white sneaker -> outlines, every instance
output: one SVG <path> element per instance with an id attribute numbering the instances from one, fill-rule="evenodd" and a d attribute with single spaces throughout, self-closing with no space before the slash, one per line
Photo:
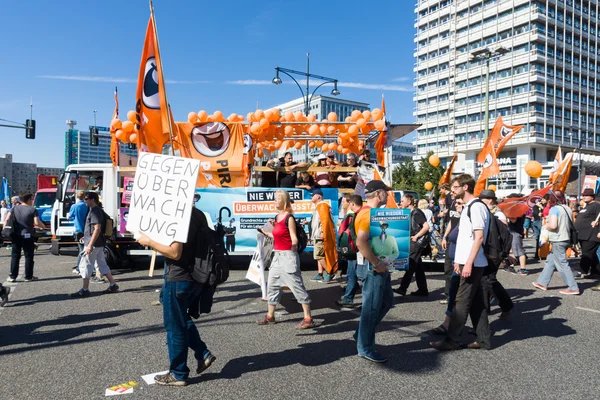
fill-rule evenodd
<path id="1" fill-rule="evenodd" d="M 16 282 L 16 280 L 17 279 L 13 278 L 8 277 L 6 281 L 12 283 Z"/>

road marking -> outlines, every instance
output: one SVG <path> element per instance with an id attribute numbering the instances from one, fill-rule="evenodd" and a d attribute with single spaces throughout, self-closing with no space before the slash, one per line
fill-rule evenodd
<path id="1" fill-rule="evenodd" d="M 585 310 L 583 311 L 588 311 L 596 313 L 599 313 L 600 315 L 600 311 L 592 309 L 585 308 L 581 307 L 575 307 L 576 309 Z"/>

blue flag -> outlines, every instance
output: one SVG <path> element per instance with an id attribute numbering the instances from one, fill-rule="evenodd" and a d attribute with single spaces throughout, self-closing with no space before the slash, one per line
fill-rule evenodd
<path id="1" fill-rule="evenodd" d="M 10 190 L 8 185 L 8 181 L 4 176 L 2 179 L 2 183 L 0 187 L 0 198 L 1 200 L 5 200 L 9 205 L 10 203 Z"/>

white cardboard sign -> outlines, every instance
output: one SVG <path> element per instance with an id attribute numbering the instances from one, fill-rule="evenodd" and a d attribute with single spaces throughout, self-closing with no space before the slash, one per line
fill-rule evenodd
<path id="1" fill-rule="evenodd" d="M 185 243 L 187 238 L 197 178 L 200 164 L 198 160 L 186 158 L 150 153 L 140 152 L 134 182 L 127 225 L 127 231 L 137 234 L 143 233 L 155 241 L 164 245 L 169 245 L 174 241 Z"/>

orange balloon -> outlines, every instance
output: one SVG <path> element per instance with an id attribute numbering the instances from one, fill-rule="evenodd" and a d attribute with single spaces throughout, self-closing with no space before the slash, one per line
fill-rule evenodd
<path id="1" fill-rule="evenodd" d="M 331 144 L 330 142 L 328 146 L 329 150 L 335 150 L 337 148 L 337 144 L 332 142 Z"/>
<path id="2" fill-rule="evenodd" d="M 329 144 L 325 143 L 327 144 L 323 144 L 321 147 L 323 153 L 327 152 L 329 149 Z"/>
<path id="3" fill-rule="evenodd" d="M 496 185 L 489 185 L 488 188 L 488 190 L 494 191 L 494 193 L 497 189 Z"/>
<path id="4" fill-rule="evenodd" d="M 256 149 L 261 149 L 263 148 L 263 144 L 261 143 L 257 143 L 256 147 L 258 148 Z"/>
<path id="5" fill-rule="evenodd" d="M 194 112 L 190 112 L 188 115 L 188 121 L 193 124 L 195 124 L 197 122 L 198 118 L 197 114 Z"/>
<path id="6" fill-rule="evenodd" d="M 434 167 L 438 167 L 440 163 L 440 160 L 438 156 L 436 155 L 431 155 L 428 160 L 429 163 Z"/>
<path id="7" fill-rule="evenodd" d="M 137 134 L 135 133 L 133 133 L 129 135 L 129 141 L 132 143 L 137 143 Z M 177 142 L 174 142 L 174 146 L 176 143 Z"/>
<path id="8" fill-rule="evenodd" d="M 262 118 L 260 121 L 260 127 L 263 128 L 263 129 L 268 127 L 269 125 L 269 120 L 266 118 Z"/>
<path id="9" fill-rule="evenodd" d="M 351 135 L 357 135 L 358 133 L 358 127 L 355 125 L 351 125 L 348 129 L 348 133 Z"/>
<path id="10" fill-rule="evenodd" d="M 319 127 L 316 125 L 311 125 L 309 128 L 308 133 L 312 136 L 316 136 L 319 132 Z"/>
<path id="11" fill-rule="evenodd" d="M 363 118 L 359 118 L 356 122 L 356 126 L 359 128 L 361 128 L 365 127 L 367 123 L 365 119 Z"/>
<path id="12" fill-rule="evenodd" d="M 249 112 L 247 115 L 247 122 L 249 123 L 254 122 L 255 118 L 254 118 L 255 116 L 253 112 Z"/>
<path id="13" fill-rule="evenodd" d="M 229 115 L 227 119 L 230 122 L 235 122 L 237 119 L 237 114 L 233 113 Z"/>
<path id="14" fill-rule="evenodd" d="M 257 121 L 260 121 L 263 117 L 264 119 L 264 114 L 263 110 L 259 109 L 254 112 Z"/>
<path id="15" fill-rule="evenodd" d="M 371 113 L 372 119 L 375 121 L 381 119 L 383 115 L 382 111 L 380 109 L 376 108 L 371 111 Z"/>
<path id="16" fill-rule="evenodd" d="M 375 129 L 382 131 L 385 127 L 385 122 L 382 120 L 376 120 L 374 124 Z"/>
<path id="17" fill-rule="evenodd" d="M 368 122 L 371 117 L 371 112 L 368 110 L 364 110 L 362 114 L 363 118 Z"/>
<path id="18" fill-rule="evenodd" d="M 274 146 L 278 149 L 281 147 L 282 143 L 282 141 L 278 140 L 274 142 Z"/>
<path id="19" fill-rule="evenodd" d="M 122 128 L 122 122 L 118 119 L 116 118 L 111 121 L 111 123 L 110 130 L 113 131 L 113 132 Z"/>
<path id="20" fill-rule="evenodd" d="M 336 132 L 336 127 L 332 125 L 331 125 L 327 127 L 327 132 L 332 135 Z"/>
<path id="21" fill-rule="evenodd" d="M 122 130 L 128 134 L 133 132 L 134 128 L 134 123 L 130 121 L 126 121 L 122 123 Z"/>
<path id="22" fill-rule="evenodd" d="M 123 130 L 120 129 L 116 131 L 115 135 L 118 140 L 123 141 L 125 137 L 126 134 L 125 133 Z"/>
<path id="23" fill-rule="evenodd" d="M 429 181 L 424 184 L 424 188 L 428 191 L 432 190 L 433 186 L 433 184 Z"/>
<path id="24" fill-rule="evenodd" d="M 127 119 L 132 122 L 136 123 L 137 119 L 137 115 L 135 111 L 133 110 L 131 110 L 127 112 Z"/>
<path id="25" fill-rule="evenodd" d="M 313 148 L 315 147 L 316 143 L 315 141 L 309 141 L 308 143 L 308 147 L 312 149 Z"/>
<path id="26" fill-rule="evenodd" d="M 294 148 L 299 150 L 300 149 L 303 147 L 303 143 L 299 142 L 297 142 L 294 146 Z"/>
<path id="27" fill-rule="evenodd" d="M 284 117 L 285 115 L 285 120 L 288 122 L 294 122 L 295 120 L 293 112 L 289 111 L 286 111 Z"/>
<path id="28" fill-rule="evenodd" d="M 199 119 L 201 123 L 203 123 L 207 122 L 208 118 L 208 115 L 206 111 L 204 110 L 202 110 L 197 113 Z"/>
<path id="29" fill-rule="evenodd" d="M 262 158 L 264 155 L 262 149 L 258 149 L 257 154 L 259 158 Z"/>
<path id="30" fill-rule="evenodd" d="M 272 152 L 275 150 L 274 144 L 273 146 L 272 144 L 268 146 L 268 150 Z"/>
<path id="31" fill-rule="evenodd" d="M 223 114 L 222 112 L 217 110 L 213 114 L 214 121 L 218 122 L 222 122 L 224 118 Z"/>
<path id="32" fill-rule="evenodd" d="M 345 147 L 342 149 L 342 154 L 346 154 L 350 153 L 350 149 Z"/>
<path id="33" fill-rule="evenodd" d="M 362 116 L 362 113 L 358 110 L 354 110 L 351 114 L 351 116 L 353 119 L 355 121 Z"/>
<path id="34" fill-rule="evenodd" d="M 309 114 L 307 118 L 308 121 L 311 122 L 315 122 L 316 120 L 316 115 L 312 114 Z"/>
<path id="35" fill-rule="evenodd" d="M 334 112 L 330 112 L 327 117 L 328 121 L 333 122 L 337 122 L 338 118 L 337 114 Z"/>
<path id="36" fill-rule="evenodd" d="M 337 148 L 338 153 L 342 153 L 342 152 L 344 148 L 342 145 L 338 145 Z"/>
<path id="37" fill-rule="evenodd" d="M 292 126 L 288 125 L 289 126 L 285 126 L 284 131 L 286 136 L 292 136 L 292 135 L 294 132 L 294 128 Z"/>
<path id="38" fill-rule="evenodd" d="M 250 128 L 251 133 L 256 134 L 258 133 L 260 127 L 258 123 L 252 123 L 251 127 Z"/>
<path id="39" fill-rule="evenodd" d="M 321 135 L 325 135 L 327 131 L 327 127 L 323 125 L 322 124 L 319 128 Z"/>
<path id="40" fill-rule="evenodd" d="M 303 113 L 301 111 L 297 111 L 295 112 L 294 113 L 294 117 L 296 121 L 301 121 L 302 116 L 303 118 Z"/>
<path id="41" fill-rule="evenodd" d="M 316 147 L 322 147 L 323 145 L 323 140 L 317 140 L 315 143 Z"/>
<path id="42" fill-rule="evenodd" d="M 530 160 L 525 164 L 524 169 L 527 175 L 533 178 L 539 178 L 542 174 L 542 167 L 540 163 L 534 160 Z"/>

